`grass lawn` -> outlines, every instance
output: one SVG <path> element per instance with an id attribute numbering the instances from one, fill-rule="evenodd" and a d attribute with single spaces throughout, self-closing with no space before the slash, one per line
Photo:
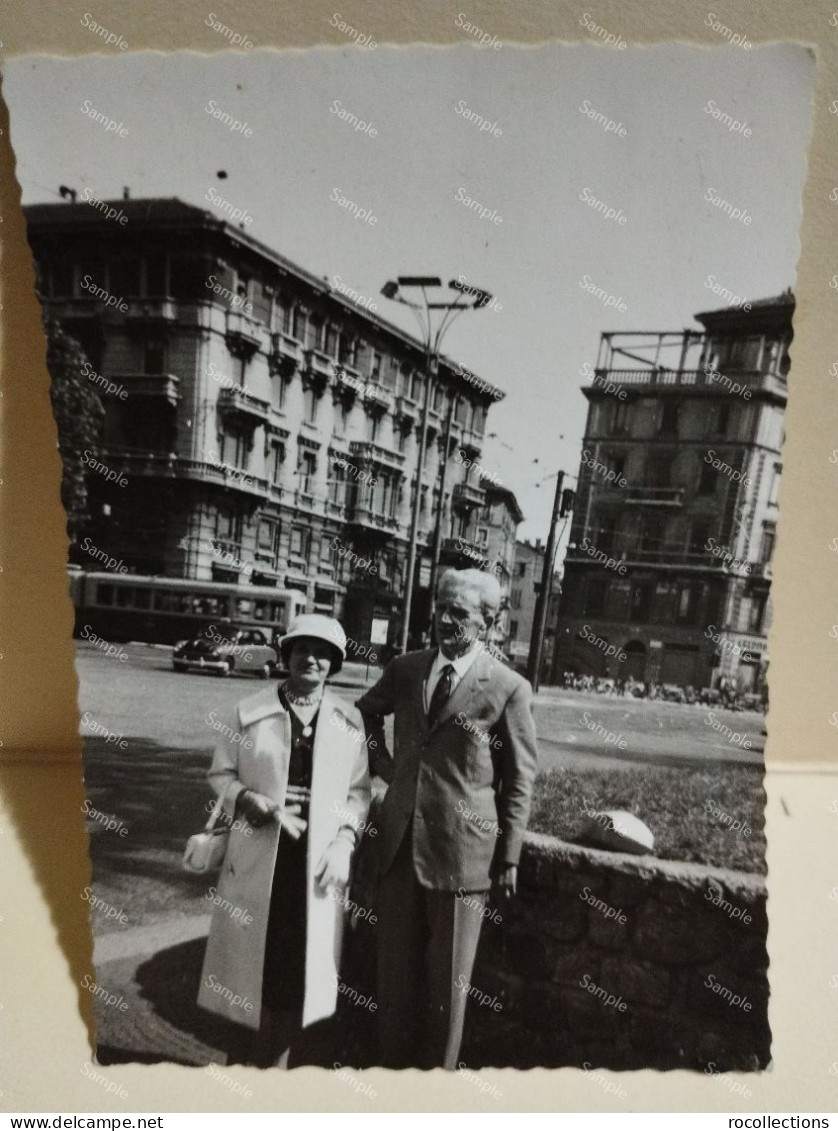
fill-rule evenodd
<path id="1" fill-rule="evenodd" d="M 620 772 L 580 769 L 557 769 L 537 776 L 529 828 L 533 831 L 557 836 L 564 840 L 579 843 L 586 819 L 585 808 L 626 810 L 644 821 L 654 833 L 656 857 L 723 867 L 744 872 L 765 873 L 764 794 L 761 767 L 710 766 L 705 769 L 670 768 L 645 766 Z M 744 823 L 741 831 L 733 831 L 719 819 L 718 811 Z"/>

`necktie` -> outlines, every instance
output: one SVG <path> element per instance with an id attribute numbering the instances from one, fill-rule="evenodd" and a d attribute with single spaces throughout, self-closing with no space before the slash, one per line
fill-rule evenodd
<path id="1" fill-rule="evenodd" d="M 455 672 L 453 665 L 447 664 L 443 668 L 432 695 L 428 712 L 428 722 L 430 728 L 434 726 L 446 702 L 451 694 Z"/>

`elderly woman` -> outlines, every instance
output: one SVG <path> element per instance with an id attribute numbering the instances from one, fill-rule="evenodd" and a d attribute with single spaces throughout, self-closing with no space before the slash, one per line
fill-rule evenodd
<path id="1" fill-rule="evenodd" d="M 299 616 L 281 642 L 280 653 L 290 675 L 284 683 L 241 700 L 217 747 L 209 776 L 232 826 L 218 885 L 206 894 L 215 907 L 202 972 L 198 1004 L 256 1032 L 248 1060 L 254 1064 L 287 1066 L 289 1047 L 306 1026 L 335 1014 L 345 899 L 351 856 L 363 829 L 370 802 L 370 780 L 362 731 L 354 711 L 324 685 L 327 678 L 339 671 L 346 654 L 346 636 L 338 622 L 322 615 Z"/>

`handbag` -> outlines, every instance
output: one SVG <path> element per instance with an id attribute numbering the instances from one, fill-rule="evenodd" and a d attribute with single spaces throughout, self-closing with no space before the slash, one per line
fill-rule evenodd
<path id="1" fill-rule="evenodd" d="M 217 823 L 223 807 L 220 797 L 214 806 L 204 830 L 189 837 L 185 849 L 182 864 L 185 871 L 201 874 L 213 871 L 221 866 L 226 852 L 230 831 L 229 825 Z"/>

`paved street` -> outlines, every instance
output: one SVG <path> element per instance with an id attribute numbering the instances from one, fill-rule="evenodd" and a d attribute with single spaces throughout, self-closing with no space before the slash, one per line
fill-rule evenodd
<path id="1" fill-rule="evenodd" d="M 208 880 L 182 872 L 180 863 L 186 838 L 205 824 L 210 791 L 205 779 L 214 741 L 209 712 L 222 714 L 244 696 L 265 686 L 252 677 L 173 673 L 169 649 L 132 644 L 122 645 L 128 660 L 107 657 L 86 642 L 78 642 L 79 707 L 85 733 L 85 776 L 90 803 L 104 818 L 87 815 L 94 863 L 95 896 L 108 906 L 92 908 L 100 983 L 129 1002 L 127 1012 L 94 998 L 102 1059 L 159 1058 L 162 1047 L 170 1058 L 193 1064 L 225 1059 L 234 1046 L 230 1030 L 194 1007 L 203 943 L 209 923 Z M 757 763 L 761 760 L 762 717 L 754 713 L 716 711 L 709 722 L 707 708 L 598 696 L 547 688 L 538 695 L 535 710 L 543 771 L 558 767 L 623 769 L 639 764 L 694 765 L 708 762 Z M 351 702 L 379 671 L 351 663 L 338 675 L 337 688 Z M 726 741 L 712 725 L 713 720 L 747 736 L 751 750 Z M 97 725 L 124 739 L 126 747 L 89 732 Z M 610 744 L 589 729 L 598 724 L 616 737 Z"/>

